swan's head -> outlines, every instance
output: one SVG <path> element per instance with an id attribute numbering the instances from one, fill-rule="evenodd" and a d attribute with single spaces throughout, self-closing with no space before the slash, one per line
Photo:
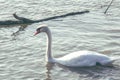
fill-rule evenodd
<path id="1" fill-rule="evenodd" d="M 36 29 L 36 31 L 34 35 L 36 35 L 42 32 L 47 32 L 48 31 L 48 27 L 45 25 L 41 25 L 40 27 Z"/>

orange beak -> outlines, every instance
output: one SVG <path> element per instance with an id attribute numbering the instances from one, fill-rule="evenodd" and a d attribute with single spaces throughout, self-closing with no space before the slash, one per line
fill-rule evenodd
<path id="1" fill-rule="evenodd" d="M 38 32 L 36 31 L 34 35 L 35 36 L 40 32 Z"/>

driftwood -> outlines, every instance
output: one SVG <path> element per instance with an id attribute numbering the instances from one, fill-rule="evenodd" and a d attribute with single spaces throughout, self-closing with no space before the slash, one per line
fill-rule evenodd
<path id="1" fill-rule="evenodd" d="M 16 15 L 16 13 L 13 14 L 14 18 L 18 19 L 16 20 L 12 20 L 0 21 L 0 25 L 17 25 L 26 24 L 30 24 L 40 22 L 51 20 L 59 18 L 63 18 L 69 16 L 78 15 L 90 12 L 87 10 L 85 11 L 77 12 L 73 12 L 62 15 L 50 17 L 44 19 L 36 20 L 32 20 L 22 17 L 18 17 L 20 16 Z"/>
<path id="2" fill-rule="evenodd" d="M 77 12 L 73 12 L 61 15 L 57 16 L 50 17 L 43 19 L 36 20 L 32 20 L 27 18 L 21 17 L 15 14 L 17 13 L 15 13 L 14 12 L 13 17 L 18 20 L 10 20 L 0 21 L 0 27 L 4 27 L 3 26 L 5 27 L 9 27 L 11 24 L 11 26 L 16 25 L 20 25 L 19 29 L 11 35 L 14 36 L 20 35 L 19 34 L 19 32 L 24 31 L 26 27 L 29 27 L 27 26 L 33 23 L 36 23 L 46 21 L 55 19 L 59 18 L 63 18 L 68 16 L 81 15 L 79 14 L 89 13 L 89 11 L 87 10 L 85 11 Z"/>

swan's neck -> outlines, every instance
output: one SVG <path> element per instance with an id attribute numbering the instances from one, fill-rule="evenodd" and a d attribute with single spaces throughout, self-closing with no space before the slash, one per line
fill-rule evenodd
<path id="1" fill-rule="evenodd" d="M 50 30 L 49 29 L 46 31 L 47 37 L 47 46 L 46 59 L 48 62 L 53 62 L 53 58 L 51 53 L 51 49 L 52 45 L 51 46 L 52 42 L 52 38 Z"/>

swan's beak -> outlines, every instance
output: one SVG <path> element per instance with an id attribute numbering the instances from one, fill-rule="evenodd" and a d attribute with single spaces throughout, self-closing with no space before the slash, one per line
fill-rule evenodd
<path id="1" fill-rule="evenodd" d="M 34 35 L 35 36 L 40 33 L 36 31 Z"/>

